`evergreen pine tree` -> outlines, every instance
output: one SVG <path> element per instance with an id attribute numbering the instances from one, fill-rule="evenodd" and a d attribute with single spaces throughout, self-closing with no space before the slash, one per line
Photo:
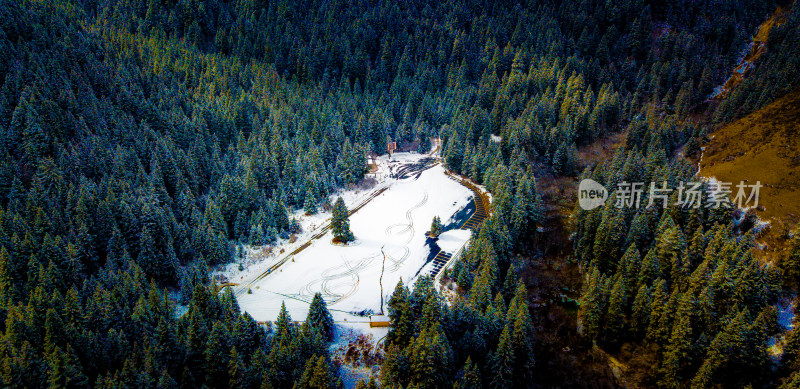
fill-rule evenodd
<path id="1" fill-rule="evenodd" d="M 65 352 L 57 346 L 50 354 L 47 361 L 47 385 L 50 387 L 88 387 L 88 381 L 81 368 L 80 364 L 71 347 L 67 346 Z"/>
<path id="2" fill-rule="evenodd" d="M 786 258 L 783 262 L 784 275 L 788 282 L 796 286 L 800 285 L 800 234 L 795 233 L 792 242 L 791 250 Z"/>
<path id="3" fill-rule="evenodd" d="M 678 387 L 684 377 L 680 375 L 690 357 L 690 350 L 692 341 L 691 313 L 694 309 L 692 293 L 687 292 L 682 296 L 677 316 L 674 321 L 669 341 L 665 349 L 660 372 L 661 375 L 660 386 L 665 387 Z"/>
<path id="4" fill-rule="evenodd" d="M 409 358 L 409 354 L 405 348 L 393 343 L 386 342 L 387 348 L 382 369 L 382 385 L 385 387 L 407 387 L 409 382 L 411 371 Z"/>
<path id="5" fill-rule="evenodd" d="M 227 330 L 221 322 L 214 322 L 211 332 L 207 341 L 204 353 L 205 363 L 204 362 L 205 382 L 209 385 L 214 387 L 225 386 L 229 384 L 228 372 L 229 368 L 229 358 L 231 354 L 229 351 L 227 343 Z"/>
<path id="6" fill-rule="evenodd" d="M 542 222 L 542 210 L 541 199 L 536 190 L 534 180 L 530 179 L 527 174 L 523 174 L 517 187 L 516 193 L 514 197 L 514 205 L 511 217 L 514 231 L 520 236 L 527 236 L 537 224 Z"/>
<path id="7" fill-rule="evenodd" d="M 242 359 L 236 349 L 236 347 L 232 347 L 229 357 L 228 374 L 229 379 L 228 388 L 248 388 L 248 383 L 247 378 L 249 375 Z"/>
<path id="8" fill-rule="evenodd" d="M 620 256 L 621 247 L 623 243 L 625 227 L 625 223 L 621 211 L 609 206 L 608 211 L 603 213 L 603 218 L 597 230 L 597 235 L 595 240 L 593 256 L 594 260 L 601 272 L 605 272 L 615 269 Z"/>
<path id="9" fill-rule="evenodd" d="M 640 254 L 635 243 L 632 243 L 626 251 L 619 263 L 617 274 L 620 274 L 628 291 L 635 290 L 638 275 L 641 269 L 641 259 Z"/>
<path id="10" fill-rule="evenodd" d="M 481 378 L 480 371 L 477 366 L 473 363 L 470 357 L 468 357 L 463 367 L 461 376 L 454 385 L 454 389 L 478 389 L 482 388 Z"/>
<path id="11" fill-rule="evenodd" d="M 336 201 L 333 209 L 332 216 L 331 227 L 334 237 L 334 241 L 345 243 L 352 241 L 355 239 L 350 229 L 349 220 L 349 213 L 342 198 L 340 196 Z"/>
<path id="12" fill-rule="evenodd" d="M 793 324 L 793 329 L 786 334 L 785 341 L 784 352 L 781 361 L 781 367 L 785 372 L 800 371 L 800 317 L 796 315 Z"/>
<path id="13" fill-rule="evenodd" d="M 443 226 L 442 225 L 441 220 L 438 216 L 434 216 L 431 227 L 430 234 L 431 237 L 434 238 L 441 234 Z"/>
<path id="14" fill-rule="evenodd" d="M 306 322 L 319 331 L 329 342 L 333 337 L 334 324 L 332 316 L 328 310 L 327 306 L 320 293 L 315 293 L 310 306 Z"/>
<path id="15" fill-rule="evenodd" d="M 800 389 L 800 370 L 795 370 L 785 381 L 778 389 Z"/>
<path id="16" fill-rule="evenodd" d="M 166 389 L 173 388 L 178 386 L 178 384 L 173 377 L 172 377 L 165 368 L 162 372 L 156 385 L 156 389 Z"/>
<path id="17" fill-rule="evenodd" d="M 318 212 L 317 201 L 312 191 L 308 190 L 305 195 L 304 209 L 306 214 L 310 215 L 314 215 Z"/>
<path id="18" fill-rule="evenodd" d="M 580 300 L 580 305 L 579 318 L 582 329 L 582 333 L 586 338 L 594 340 L 600 334 L 603 312 L 603 298 L 602 285 L 603 281 L 601 278 L 599 270 L 595 267 L 586 277 L 585 288 Z"/>
<path id="19" fill-rule="evenodd" d="M 275 322 L 275 333 L 278 341 L 283 341 L 288 342 L 295 333 L 295 326 L 286 308 L 285 303 L 282 302 L 281 308 L 278 316 Z"/>
<path id="20" fill-rule="evenodd" d="M 642 285 L 639 289 L 634 299 L 631 315 L 631 321 L 630 328 L 632 333 L 635 338 L 640 340 L 646 333 L 648 326 L 651 307 L 650 290 L 647 285 Z"/>
<path id="21" fill-rule="evenodd" d="M 473 285 L 470 296 L 470 300 L 479 310 L 483 310 L 491 302 L 496 274 L 496 264 L 493 259 L 493 257 L 486 257 L 481 265 L 479 274 Z"/>
<path id="22" fill-rule="evenodd" d="M 513 379 L 513 370 L 515 362 L 515 357 L 513 347 L 511 343 L 511 335 L 509 327 L 507 325 L 502 331 L 497 349 L 492 358 L 492 372 L 491 387 L 496 388 L 506 388 L 511 387 Z"/>
<path id="23" fill-rule="evenodd" d="M 15 285 L 11 268 L 12 264 L 8 253 L 5 247 L 0 247 L 0 307 L 5 308 L 7 304 L 11 303 L 15 296 Z"/>
<path id="24" fill-rule="evenodd" d="M 409 298 L 408 288 L 404 286 L 401 280 L 397 285 L 393 293 L 388 302 L 388 308 L 390 320 L 392 325 L 386 337 L 386 345 L 397 345 L 404 348 L 410 341 L 413 335 L 414 325 Z"/>
<path id="25" fill-rule="evenodd" d="M 731 319 L 725 327 L 713 340 L 708 347 L 704 360 L 691 382 L 692 388 L 706 388 L 719 381 L 718 375 L 731 361 L 736 359 L 738 354 L 745 351 L 743 348 L 747 327 L 746 318 L 747 314 L 745 310 L 731 316 Z"/>
<path id="26" fill-rule="evenodd" d="M 522 302 L 519 306 L 513 326 L 512 342 L 514 346 L 514 370 L 513 379 L 514 385 L 518 387 L 527 386 L 530 381 L 535 362 L 532 345 L 530 339 L 530 335 L 532 332 L 530 315 L 527 310 L 527 302 Z"/>
<path id="27" fill-rule="evenodd" d="M 669 329 L 662 326 L 668 319 L 664 318 L 669 316 L 667 303 L 670 298 L 667 291 L 666 282 L 663 280 L 659 280 L 652 286 L 649 322 L 647 332 L 647 339 L 657 344 L 664 344 L 668 339 Z"/>
<path id="28" fill-rule="evenodd" d="M 652 208 L 645 208 L 637 212 L 633 219 L 626 240 L 626 245 L 636 244 L 636 246 L 646 252 L 652 239 L 652 231 L 651 227 L 654 223 L 654 212 Z"/>
<path id="29" fill-rule="evenodd" d="M 605 317 L 605 324 L 603 334 L 605 339 L 605 343 L 615 350 L 625 339 L 625 311 L 627 308 L 627 289 L 623 277 L 619 276 L 613 287 L 610 294 L 608 310 Z"/>
<path id="30" fill-rule="evenodd" d="M 442 324 L 443 314 L 443 308 L 438 294 L 434 292 L 429 294 L 424 304 L 421 319 L 418 324 L 422 328 L 427 328 L 436 326 Z"/>
<path id="31" fill-rule="evenodd" d="M 681 287 L 686 284 L 685 281 L 688 276 L 690 271 L 687 261 L 687 252 L 688 248 L 682 232 L 677 226 L 673 226 L 659 235 L 657 239 L 656 247 L 659 263 L 669 267 L 669 276 L 670 284 Z"/>
<path id="32" fill-rule="evenodd" d="M 423 329 L 410 346 L 410 361 L 411 373 L 410 382 L 411 386 L 431 388 L 448 386 L 450 382 L 450 373 L 449 369 L 453 362 L 452 357 L 452 352 L 446 338 L 437 324 L 433 326 Z"/>
<path id="33" fill-rule="evenodd" d="M 313 356 L 307 360 L 302 374 L 300 378 L 293 386 L 294 389 L 326 389 L 333 388 L 333 379 L 324 357 L 322 356 Z"/>

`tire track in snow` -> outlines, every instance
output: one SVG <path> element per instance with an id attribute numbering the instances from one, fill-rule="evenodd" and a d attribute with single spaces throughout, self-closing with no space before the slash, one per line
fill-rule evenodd
<path id="1" fill-rule="evenodd" d="M 405 215 L 407 224 L 398 223 L 387 228 L 386 231 L 387 236 L 389 236 L 407 233 L 407 237 L 402 248 L 404 250 L 404 254 L 399 258 L 394 257 L 389 254 L 386 255 L 392 263 L 392 267 L 390 268 L 390 272 L 396 272 L 410 255 L 410 249 L 408 245 L 411 241 L 415 233 L 414 222 L 412 215 L 413 212 L 426 204 L 428 200 L 428 192 L 425 190 L 423 198 L 419 203 L 408 209 Z M 404 226 L 403 230 L 392 234 L 392 232 L 396 227 L 400 227 Z"/>
<path id="2" fill-rule="evenodd" d="M 317 291 L 332 305 L 352 295 L 357 291 L 360 280 L 359 272 L 369 267 L 380 256 L 374 255 L 354 261 L 345 261 L 344 264 L 327 269 L 322 273 L 322 277 L 306 284 L 295 296 L 301 297 L 310 300 Z M 351 282 L 350 289 L 344 293 L 339 293 L 331 290 L 341 284 L 330 286 L 330 282 L 350 277 Z M 344 266 L 345 270 L 341 270 Z"/>

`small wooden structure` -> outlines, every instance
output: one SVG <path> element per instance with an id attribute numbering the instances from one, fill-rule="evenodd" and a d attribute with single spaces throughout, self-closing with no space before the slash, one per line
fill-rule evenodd
<path id="1" fill-rule="evenodd" d="M 389 327 L 390 325 L 390 320 L 388 316 L 384 315 L 374 315 L 370 316 L 370 327 Z"/>
<path id="2" fill-rule="evenodd" d="M 368 178 L 369 177 L 376 178 L 375 172 L 376 174 L 378 170 L 377 160 L 375 155 L 368 154 L 366 157 L 367 163 L 369 170 L 367 173 Z"/>
<path id="3" fill-rule="evenodd" d="M 397 143 L 395 142 L 388 142 L 387 145 L 387 150 L 390 155 L 397 149 Z"/>

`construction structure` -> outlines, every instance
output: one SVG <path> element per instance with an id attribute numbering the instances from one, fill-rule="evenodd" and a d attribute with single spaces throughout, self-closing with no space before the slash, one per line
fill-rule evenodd
<path id="1" fill-rule="evenodd" d="M 374 315 L 370 316 L 370 327 L 389 327 L 390 325 L 390 320 L 388 316 L 384 315 Z"/>
<path id="2" fill-rule="evenodd" d="M 459 229 L 468 229 L 476 231 L 487 217 L 489 216 L 490 212 L 489 208 L 490 204 L 489 196 L 485 193 L 468 179 L 448 171 L 446 173 L 448 177 L 466 187 L 473 192 L 473 201 L 475 205 L 475 211 L 462 225 Z M 447 253 L 441 250 L 436 255 L 433 259 L 433 267 L 430 272 L 430 276 L 436 279 L 444 269 L 458 257 L 464 248 L 455 253 Z"/>

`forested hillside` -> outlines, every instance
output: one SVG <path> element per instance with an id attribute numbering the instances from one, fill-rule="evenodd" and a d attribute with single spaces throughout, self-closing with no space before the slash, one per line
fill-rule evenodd
<path id="1" fill-rule="evenodd" d="M 770 387 L 793 388 L 800 386 L 798 371 L 798 319 L 793 320 L 791 332 L 779 326 L 778 308 L 780 299 L 795 295 L 798 245 L 791 233 L 781 238 L 787 240 L 787 255 L 773 248 L 774 237 L 766 245 L 757 241 L 764 236 L 764 225 L 757 225 L 757 216 L 794 215 L 781 208 L 780 198 L 767 198 L 768 212 L 762 206 L 749 210 L 694 208 L 676 205 L 679 193 L 672 193 L 668 207 L 660 204 L 642 209 L 617 209 L 610 207 L 588 211 L 575 209 L 575 255 L 586 275 L 578 314 L 583 335 L 608 352 L 620 358 L 630 371 L 625 380 L 632 385 L 650 387 Z M 763 109 L 748 122 L 739 122 L 741 133 L 722 140 L 735 143 L 721 148 L 716 141 L 712 155 L 723 151 L 728 158 L 706 161 L 700 154 L 703 140 L 727 133 L 711 135 L 710 122 L 694 136 L 682 151 L 696 159 L 692 160 L 655 150 L 644 151 L 632 131 L 612 159 L 585 171 L 582 175 L 615 188 L 619 182 L 666 182 L 671 187 L 698 180 L 695 162 L 701 158 L 705 174 L 715 174 L 708 166 L 720 165 L 716 171 L 751 183 L 759 179 L 770 187 L 761 196 L 789 195 L 793 189 L 774 178 L 788 173 L 786 168 L 768 160 L 785 154 L 761 151 L 776 136 L 768 129 L 795 126 L 796 108 L 782 103 L 778 113 Z M 796 88 L 796 54 L 800 9 L 794 5 L 785 24 L 773 30 L 765 53 L 742 83 L 717 107 L 711 106 L 714 121 L 722 125 L 737 117 L 759 108 Z M 651 110 L 638 120 L 644 128 L 654 123 L 687 120 L 677 113 L 656 118 Z M 742 164 L 754 155 L 762 158 L 761 163 Z M 771 235 L 786 234 L 779 222 Z M 725 164 L 736 160 L 736 169 L 722 170 Z M 763 136 L 760 142 L 745 143 L 745 138 Z M 713 190 L 713 183 L 705 182 L 703 191 Z M 775 351 L 776 339 L 781 347 Z"/>
<path id="2" fill-rule="evenodd" d="M 775 1 L 502 1 L 452 0 L 440 2 L 193 0 L 0 0 L 0 356 L 0 380 L 11 387 L 338 387 L 327 345 L 331 325 L 324 301 L 316 298 L 314 318 L 298 325 L 284 312 L 267 330 L 240 311 L 232 294 L 209 289 L 208 266 L 230 262 L 240 244 L 264 245 L 299 231 L 289 212 L 313 199 L 325 205 L 330 194 L 362 179 L 367 171 L 365 153 L 383 153 L 386 141 L 396 141 L 403 150 L 427 151 L 430 136 L 442 136 L 445 165 L 491 190 L 494 210 L 452 272 L 465 299 L 453 305 L 445 305 L 429 279 L 421 278 L 411 290 L 399 284 L 389 304 L 392 323 L 380 379 L 384 387 L 534 387 L 548 372 L 537 364 L 535 319 L 520 273 L 531 259 L 543 214 L 537 176 L 590 176 L 612 188 L 623 179 L 679 180 L 693 176 L 695 168 L 675 152 L 688 141 L 696 146 L 707 124 L 684 120 L 725 79 L 756 28 L 775 7 Z M 776 332 L 771 305 L 783 291 L 779 270 L 755 261 L 748 252 L 750 237 L 733 235 L 731 215 L 674 209 L 623 213 L 610 208 L 576 213 L 575 255 L 587 278 L 580 314 L 584 335 L 612 353 L 626 341 L 644 350 L 642 386 L 777 385 L 764 349 L 767 339 Z M 778 90 L 757 98 L 773 76 L 793 87 L 794 55 L 799 8 L 771 39 L 766 62 L 733 95 L 720 120 L 766 103 Z M 627 142 L 610 162 L 584 170 L 577 149 L 618 131 L 627 133 Z M 797 380 L 798 337 L 795 331 L 779 374 Z M 569 386 L 590 385 L 578 371 Z M 175 301 L 188 305 L 187 314 L 177 315 Z"/>

